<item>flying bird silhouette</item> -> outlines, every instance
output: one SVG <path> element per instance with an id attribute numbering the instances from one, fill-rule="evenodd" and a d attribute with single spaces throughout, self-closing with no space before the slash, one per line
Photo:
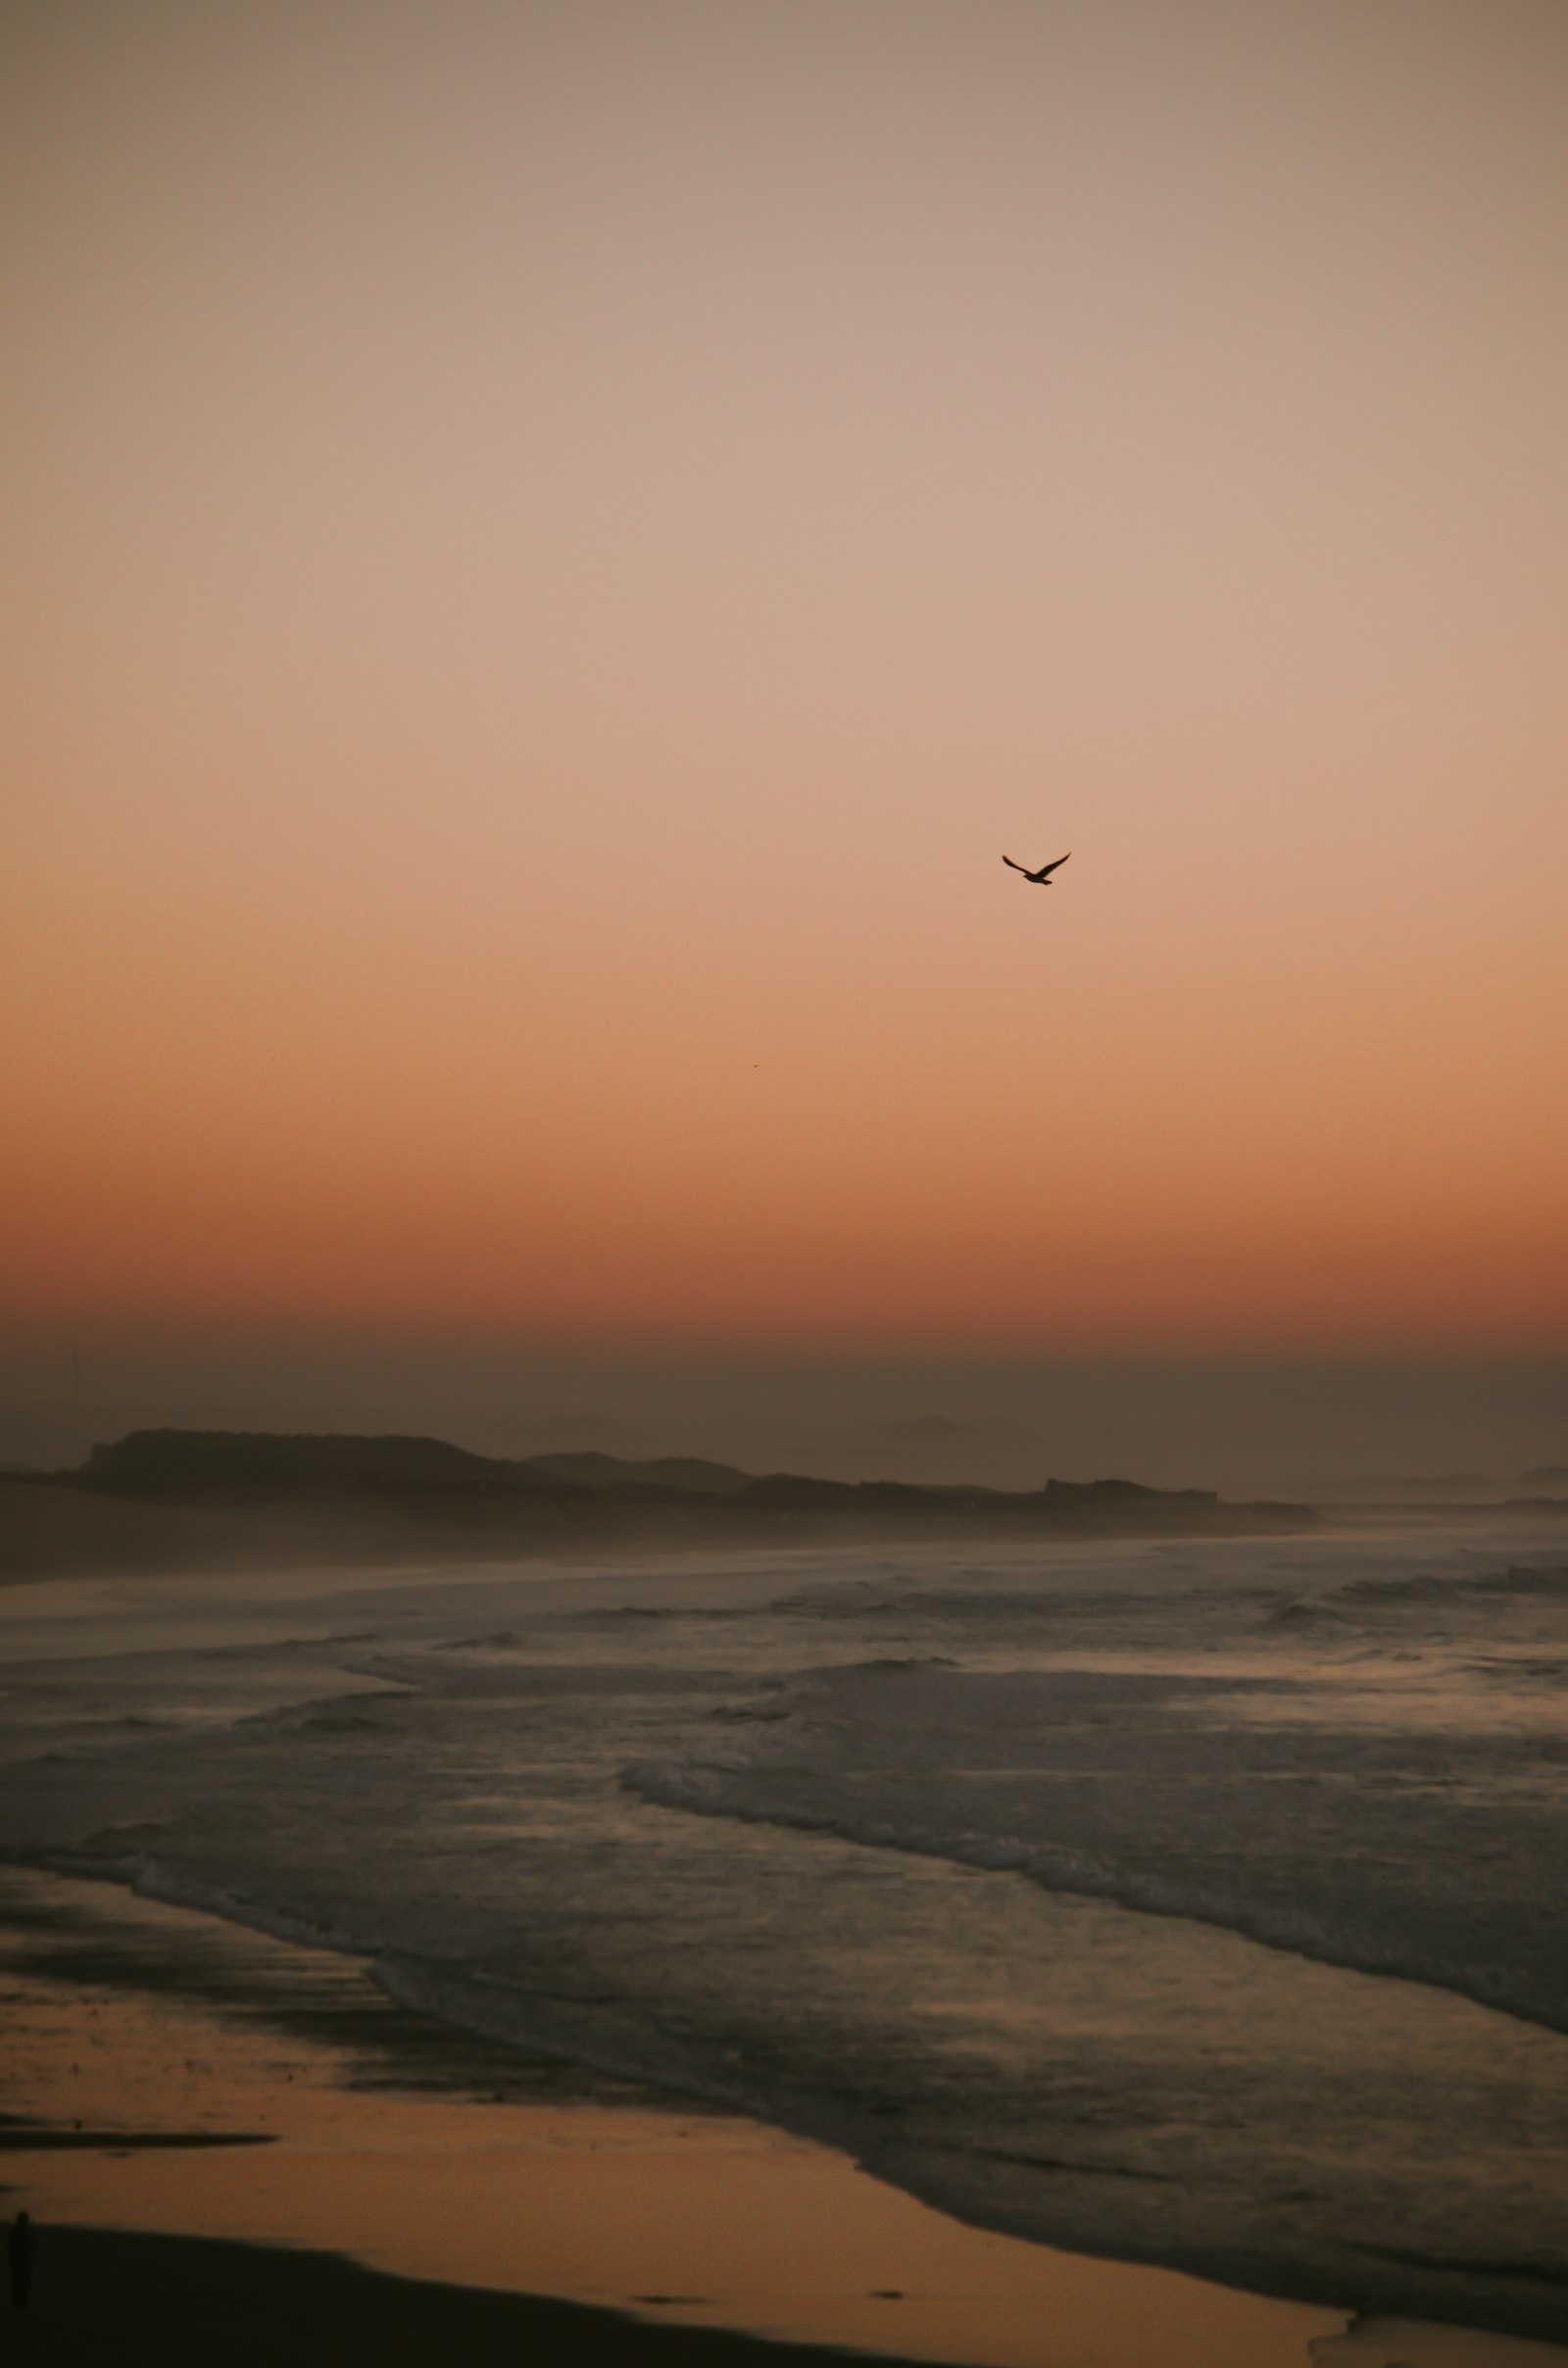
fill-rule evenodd
<path id="1" fill-rule="evenodd" d="M 1051 885 L 1051 874 L 1069 859 L 1070 853 L 1033 871 L 1004 855 L 1003 860 L 1004 863 L 1018 871 L 1032 884 Z"/>

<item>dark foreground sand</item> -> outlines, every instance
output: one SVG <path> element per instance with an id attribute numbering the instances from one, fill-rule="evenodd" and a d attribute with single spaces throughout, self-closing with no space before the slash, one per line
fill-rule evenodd
<path id="1" fill-rule="evenodd" d="M 57 2368 L 519 2368 L 520 2363 L 573 2363 L 575 2368 L 826 2368 L 870 2354 L 760 2341 L 719 2330 L 659 2325 L 567 2302 L 383 2276 L 333 2256 L 207 2240 L 54 2226 L 42 2234 L 37 2276 L 28 2310 L 1 2318 L 0 2360 Z"/>
<path id="2" fill-rule="evenodd" d="M 24 2368 L 851 2368 L 901 2356 L 760 2339 L 724 2330 L 656 2323 L 565 2301 L 381 2275 L 336 2256 L 220 2241 L 62 2226 L 45 2230 L 29 2307 L 0 2314 L 0 2360 Z M 1550 2368 L 1560 2353 L 1529 2342 L 1385 2319 L 1306 2343 L 1301 2368 Z M 1068 2368 L 1097 2368 L 1104 2353 L 1081 2350 L 1073 2338 L 1059 2353 L 1043 2326 L 1040 2356 Z"/>

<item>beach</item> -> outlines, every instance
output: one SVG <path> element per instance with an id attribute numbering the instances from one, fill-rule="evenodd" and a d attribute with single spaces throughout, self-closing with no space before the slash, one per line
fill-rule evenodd
<path id="1" fill-rule="evenodd" d="M 1464 1541 L 1030 1553 L 1000 1560 L 817 1554 L 553 1568 L 54 1583 L 7 1590 L 3 1923 L 7 2047 L 1 2181 L 43 2231 L 35 2302 L 14 2331 L 37 2359 L 211 2358 L 214 2323 L 233 2322 L 261 2357 L 353 2357 L 385 2319 L 384 2356 L 710 2357 L 756 2341 L 984 2368 L 1509 2368 L 1559 2360 L 1564 2040 L 1544 2023 L 1460 1994 L 1502 1983 L 1548 2015 L 1552 1902 L 1494 1884 L 1455 1920 L 1437 1888 L 1395 1909 L 1407 1949 L 1513 1934 L 1508 1962 L 1449 1963 L 1446 1986 L 1358 1969 L 1394 1929 L 1325 1820 L 1351 1783 L 1362 1845 L 1387 1866 L 1393 1827 L 1465 1752 L 1474 1861 L 1504 1812 L 1541 1837 L 1560 1589 L 1546 1544 L 1498 1566 Z M 1179 1785 L 1189 1850 L 1223 1797 L 1233 1896 L 1150 1826 Z M 1494 1692 L 1454 1693 L 1452 1641 L 1483 1603 Z M 1029 1841 L 1036 1793 L 1064 1838 L 1094 1809 L 1096 1854 Z M 1272 1786 L 1258 1876 L 1247 1877 L 1245 1802 Z M 1291 1929 L 1280 1894 L 1280 1802 L 1295 1825 Z M 1410 1620 L 1429 1637 L 1429 1670 L 1411 1668 Z M 1138 1778 L 1123 1798 L 1114 1755 L 1136 1748 Z"/>
<path id="2" fill-rule="evenodd" d="M 1402 2361 L 1410 2368 L 1550 2368 L 1563 2351 L 1525 2340 L 1388 2321 L 1354 2328 L 1348 2314 L 1263 2299 L 1146 2267 L 1084 2259 L 977 2232 L 928 2210 L 821 2148 L 601 2081 L 591 2101 L 555 2068 L 494 2054 L 401 2012 L 351 1966 L 100 1886 L 12 1870 L 0 1885 L 7 2047 L 0 2183 L 8 2211 L 31 2209 L 41 2248 L 28 2310 L 9 2314 L 6 2357 L 43 2368 L 192 2368 L 220 2356 L 242 2368 L 338 2368 L 367 2357 L 396 2368 L 456 2356 L 477 2368 L 530 2358 L 608 2368 L 828 2368 L 856 2357 L 996 2364 L 1001 2368 L 1291 2368 Z"/>
<path id="3" fill-rule="evenodd" d="M 832 2359 L 841 2348 L 919 2359 L 1028 2364 L 1078 2360 L 1124 2368 L 1297 2368 L 1316 2336 L 1344 2331 L 1345 2315 L 1271 2302 L 1148 2268 L 1088 2261 L 963 2227 L 864 2174 L 830 2149 L 604 2081 L 586 2097 L 556 2069 L 472 2047 L 399 2011 L 352 1966 L 99 1886 L 12 1873 L 5 1884 L 8 2076 L 0 2178 L 43 2229 L 39 2275 L 20 2355 L 47 2362 L 101 2357 L 175 2361 L 202 2357 L 426 2360 L 452 2346 L 473 2361 L 538 2356 L 722 2367 L 758 2352 L 736 2330 L 769 2339 L 763 2358 Z"/>

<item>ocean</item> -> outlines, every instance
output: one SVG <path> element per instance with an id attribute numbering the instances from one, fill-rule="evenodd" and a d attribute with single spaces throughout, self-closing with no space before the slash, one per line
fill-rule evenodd
<path id="1" fill-rule="evenodd" d="M 891 1549 L 23 1587 L 0 1594 L 0 1851 L 360 1956 L 398 2000 L 562 2063 L 628 2077 L 832 2142 L 894 2183 L 974 2224 L 1085 2252 L 1161 2263 L 1271 2294 L 1568 2340 L 1568 1548 L 1562 1527 L 1429 1521 L 1259 1541 Z"/>

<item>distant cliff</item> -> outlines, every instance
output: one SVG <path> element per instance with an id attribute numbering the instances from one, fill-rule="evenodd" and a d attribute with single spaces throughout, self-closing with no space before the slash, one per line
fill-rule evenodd
<path id="1" fill-rule="evenodd" d="M 1319 1516 L 1304 1505 L 1225 1503 L 1207 1490 L 1161 1491 L 1117 1478 L 1083 1484 L 1052 1480 L 1033 1493 L 878 1481 L 850 1483 L 786 1473 L 757 1475 L 695 1457 L 633 1462 L 594 1454 L 493 1459 L 433 1438 L 151 1430 L 96 1447 L 77 1470 L 0 1482 L 0 1571 L 14 1578 L 54 1572 L 254 1567 L 302 1563 L 404 1563 L 438 1558 L 476 1560 L 584 1552 L 661 1552 L 879 1540 L 1220 1536 L 1299 1531 L 1317 1527 Z"/>

